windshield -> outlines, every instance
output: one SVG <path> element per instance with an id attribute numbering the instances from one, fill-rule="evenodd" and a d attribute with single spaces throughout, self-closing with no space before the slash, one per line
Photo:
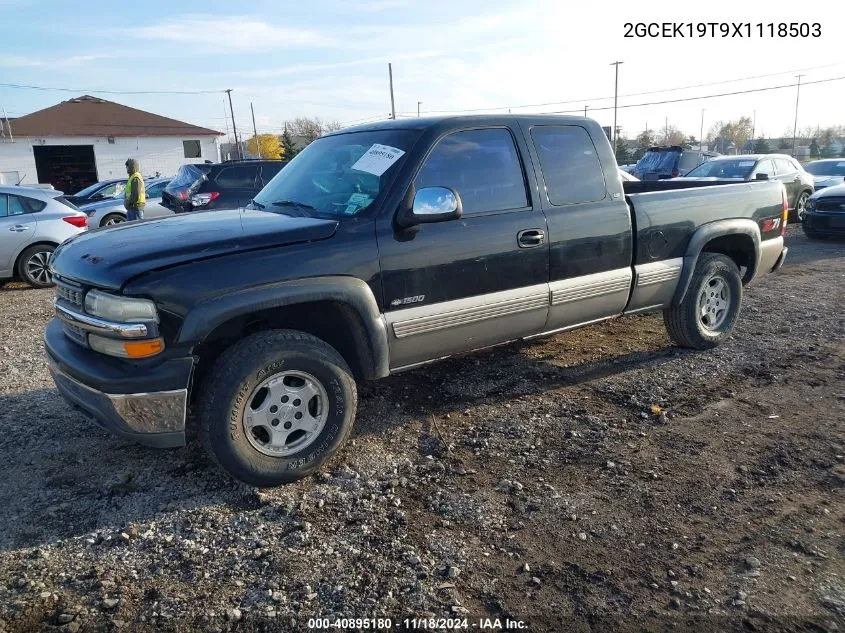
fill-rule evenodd
<path id="1" fill-rule="evenodd" d="M 636 171 L 641 173 L 654 172 L 670 172 L 676 167 L 680 152 L 676 150 L 675 151 L 657 150 L 648 150 L 636 165 Z"/>
<path id="2" fill-rule="evenodd" d="M 77 197 L 88 197 L 99 189 L 106 186 L 103 182 L 99 182 L 83 189 L 75 194 L 73 194 Z"/>
<path id="3" fill-rule="evenodd" d="M 190 164 L 186 164 L 181 167 L 174 178 L 170 182 L 166 188 L 167 191 L 173 191 L 188 188 L 201 178 L 205 171 L 196 165 Z"/>
<path id="4" fill-rule="evenodd" d="M 712 160 L 698 166 L 687 174 L 688 177 L 712 177 L 730 179 L 747 179 L 750 175 L 756 163 L 756 160 Z"/>
<path id="5" fill-rule="evenodd" d="M 804 166 L 805 171 L 815 176 L 845 176 L 845 160 L 840 161 L 818 161 L 809 163 Z"/>
<path id="6" fill-rule="evenodd" d="M 304 149 L 257 194 L 253 205 L 264 210 L 291 215 L 304 215 L 333 218 L 355 216 L 370 206 L 402 163 L 407 153 L 419 135 L 419 131 L 405 130 L 383 130 L 379 131 L 355 132 L 319 138 Z"/>

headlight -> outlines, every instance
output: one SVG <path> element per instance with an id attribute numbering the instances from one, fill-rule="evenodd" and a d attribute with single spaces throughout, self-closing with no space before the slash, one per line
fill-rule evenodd
<path id="1" fill-rule="evenodd" d="M 150 321 L 160 322 L 157 311 L 154 303 L 150 300 L 124 297 L 93 290 L 87 293 L 85 299 L 85 309 L 88 314 L 112 321 L 119 322 Z"/>

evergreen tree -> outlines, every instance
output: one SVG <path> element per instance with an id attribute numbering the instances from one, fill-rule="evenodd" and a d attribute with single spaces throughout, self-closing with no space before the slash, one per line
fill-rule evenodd
<path id="1" fill-rule="evenodd" d="M 296 147 L 289 131 L 286 128 L 281 137 L 281 144 L 283 151 L 282 157 L 286 160 L 291 160 L 299 151 Z"/>
<path id="2" fill-rule="evenodd" d="M 814 137 L 810 145 L 810 157 L 816 158 L 820 157 L 820 149 L 818 143 Z"/>
<path id="3" fill-rule="evenodd" d="M 770 147 L 766 139 L 761 137 L 757 139 L 752 150 L 756 153 L 761 154 L 766 154 L 771 152 Z"/>

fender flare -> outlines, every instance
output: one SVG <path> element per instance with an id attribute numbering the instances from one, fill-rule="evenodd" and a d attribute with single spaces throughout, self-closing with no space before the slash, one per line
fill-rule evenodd
<path id="1" fill-rule="evenodd" d="M 184 320 L 177 336 L 177 344 L 194 346 L 204 340 L 218 327 L 230 319 L 264 310 L 305 303 L 330 300 L 347 305 L 358 315 L 363 326 L 364 337 L 356 337 L 355 347 L 366 379 L 376 379 L 389 375 L 389 356 L 386 326 L 374 295 L 367 283 L 355 277 L 337 276 L 325 276 L 286 281 L 238 291 L 208 299 L 194 306 Z"/>
<path id="2" fill-rule="evenodd" d="M 680 278 L 672 302 L 672 306 L 678 306 L 685 298 L 700 254 L 707 243 L 716 238 L 733 235 L 746 235 L 752 240 L 754 247 L 754 257 L 743 282 L 753 279 L 759 266 L 761 251 L 760 247 L 761 239 L 759 226 L 752 219 L 730 219 L 713 222 L 702 226 L 693 233 L 683 257 L 683 266 Z"/>

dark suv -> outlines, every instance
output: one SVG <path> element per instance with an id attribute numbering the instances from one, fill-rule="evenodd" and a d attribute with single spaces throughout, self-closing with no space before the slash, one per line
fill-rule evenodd
<path id="1" fill-rule="evenodd" d="M 649 148 L 635 166 L 630 173 L 641 180 L 656 180 L 672 178 L 684 175 L 699 165 L 718 155 L 716 152 L 687 149 L 680 146 L 663 146 Z"/>
<path id="2" fill-rule="evenodd" d="M 238 208 L 246 206 L 255 196 L 285 165 L 285 160 L 233 160 L 221 163 L 189 164 L 183 165 L 164 191 L 162 197 L 162 205 L 176 213 L 199 210 L 230 208 Z"/>

